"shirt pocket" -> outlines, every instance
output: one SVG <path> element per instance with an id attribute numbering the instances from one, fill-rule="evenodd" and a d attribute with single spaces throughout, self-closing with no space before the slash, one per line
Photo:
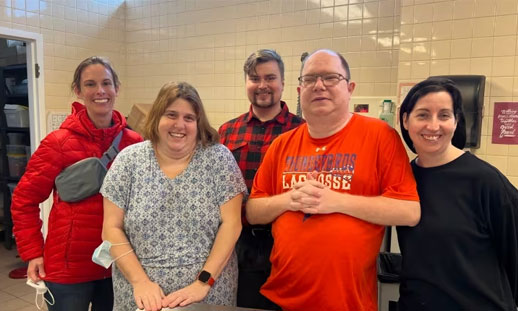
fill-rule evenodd
<path id="1" fill-rule="evenodd" d="M 246 161 L 246 158 L 242 158 L 242 155 L 245 156 L 249 149 L 249 142 L 244 140 L 241 140 L 227 146 L 230 151 L 231 151 L 234 157 L 238 163 L 241 161 Z"/>
<path id="2" fill-rule="evenodd" d="M 242 172 L 246 169 L 247 156 L 249 148 L 249 146 L 248 142 L 243 140 L 239 140 L 231 144 L 228 144 L 227 147 L 231 152 L 239 167 Z"/>
<path id="3" fill-rule="evenodd" d="M 238 141 L 237 141 L 231 144 L 227 145 L 228 149 L 232 152 L 243 149 L 243 148 L 248 146 L 248 141 L 242 140 Z"/>

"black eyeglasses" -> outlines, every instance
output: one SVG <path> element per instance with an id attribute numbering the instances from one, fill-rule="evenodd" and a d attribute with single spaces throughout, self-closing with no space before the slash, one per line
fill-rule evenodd
<path id="1" fill-rule="evenodd" d="M 320 78 L 321 78 L 323 84 L 327 87 L 331 87 L 336 85 L 342 80 L 346 80 L 344 81 L 349 82 L 349 79 L 340 74 L 336 73 L 328 73 L 330 74 L 312 75 L 307 75 L 301 76 L 298 78 L 299 82 L 300 85 L 304 87 L 313 87 L 316 83 L 319 77 Z"/>

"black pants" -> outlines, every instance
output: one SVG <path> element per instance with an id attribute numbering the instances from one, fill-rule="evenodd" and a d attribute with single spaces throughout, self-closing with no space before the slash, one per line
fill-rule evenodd
<path id="1" fill-rule="evenodd" d="M 240 271 L 238 281 L 237 304 L 238 307 L 262 309 L 267 310 L 281 310 L 281 308 L 264 296 L 259 292 L 260 288 L 265 282 L 269 274 L 263 272 L 245 271 Z"/>
<path id="2" fill-rule="evenodd" d="M 266 281 L 270 273 L 271 265 L 269 258 L 273 244 L 273 238 L 271 234 L 270 226 L 249 226 L 244 227 L 236 246 L 239 266 L 238 291 L 237 294 L 237 306 L 241 307 L 262 309 L 269 310 L 281 310 L 281 308 L 262 295 L 259 291 L 261 287 Z"/>
<path id="3" fill-rule="evenodd" d="M 91 311 L 111 311 L 113 308 L 113 294 L 112 281 L 111 277 L 106 279 L 88 282 L 72 284 L 63 284 L 48 282 L 44 282 L 53 295 L 55 303 L 52 305 L 47 304 L 49 311 L 68 311 L 72 310 L 77 311 L 88 311 L 90 303 L 92 303 Z M 52 299 L 47 291 L 45 294 L 45 298 L 52 302 Z"/>

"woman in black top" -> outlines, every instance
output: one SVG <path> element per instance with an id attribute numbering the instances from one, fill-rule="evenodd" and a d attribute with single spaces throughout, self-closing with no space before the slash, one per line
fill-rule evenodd
<path id="1" fill-rule="evenodd" d="M 485 311 L 499 310 L 516 311 L 518 296 L 518 191 L 500 171 L 468 152 L 463 151 L 466 137 L 461 95 L 452 81 L 444 79 L 429 79 L 419 83 L 412 88 L 403 102 L 400 111 L 401 131 L 407 146 L 418 155 L 411 163 L 416 180 L 422 209 L 421 222 L 416 227 L 398 227 L 398 237 L 403 259 L 400 290 L 399 311 L 431 310 L 436 311 L 454 310 Z"/>

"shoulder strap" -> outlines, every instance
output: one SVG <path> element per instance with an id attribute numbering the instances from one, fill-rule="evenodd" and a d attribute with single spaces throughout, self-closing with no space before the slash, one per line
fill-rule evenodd
<path id="1" fill-rule="evenodd" d="M 106 167 L 107 167 L 108 163 L 114 159 L 119 152 L 119 144 L 121 140 L 124 130 L 123 128 L 115 138 L 112 143 L 110 147 L 108 149 L 103 155 L 100 159 L 102 164 Z"/>

